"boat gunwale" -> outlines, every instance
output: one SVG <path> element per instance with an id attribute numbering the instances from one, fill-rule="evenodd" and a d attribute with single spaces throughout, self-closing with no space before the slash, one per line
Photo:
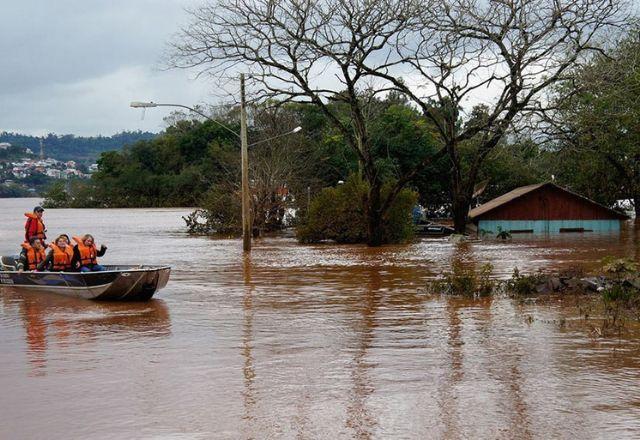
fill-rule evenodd
<path id="1" fill-rule="evenodd" d="M 162 266 L 160 267 L 141 268 L 131 269 L 113 270 L 109 270 L 86 272 L 76 272 L 54 271 L 24 271 L 20 272 L 16 270 L 12 271 L 0 271 L 0 274 L 15 274 L 19 273 L 26 274 L 24 273 L 37 274 L 56 274 L 79 275 L 93 275 L 109 273 L 137 272 L 149 272 L 163 270 L 167 269 L 171 270 L 171 266 Z"/>

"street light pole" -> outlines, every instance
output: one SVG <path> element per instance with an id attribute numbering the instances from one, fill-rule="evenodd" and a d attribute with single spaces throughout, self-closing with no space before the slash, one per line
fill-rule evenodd
<path id="1" fill-rule="evenodd" d="M 247 134 L 247 120 L 245 90 L 245 79 L 244 74 L 240 74 L 241 92 L 241 110 L 240 114 L 241 122 L 241 130 L 239 134 L 218 121 L 191 107 L 180 104 L 158 103 L 152 102 L 134 101 L 130 103 L 130 107 L 143 109 L 157 107 L 177 107 L 186 109 L 200 115 L 225 129 L 241 139 L 241 168 L 242 174 L 241 178 L 242 222 L 243 250 L 248 253 L 251 249 L 251 240 L 252 228 L 249 185 L 248 174 L 248 147 L 253 146 L 279 138 L 283 136 L 299 132 L 303 129 L 299 126 L 288 132 L 266 139 L 248 145 Z"/>
<path id="2" fill-rule="evenodd" d="M 248 169 L 248 152 L 247 129 L 246 99 L 245 96 L 245 79 L 244 74 L 240 74 L 240 82 L 241 104 L 240 112 L 241 124 L 240 136 L 241 144 L 241 184 L 242 206 L 242 221 L 243 251 L 248 252 L 251 250 L 251 218 L 249 192 Z"/>
<path id="3" fill-rule="evenodd" d="M 197 114 L 214 123 L 233 134 L 237 137 L 241 136 L 236 132 L 225 125 L 194 108 L 184 105 L 180 104 L 160 103 L 150 102 L 134 101 L 130 103 L 130 107 L 135 108 L 141 108 L 143 109 L 157 107 L 176 107 L 185 109 Z"/>

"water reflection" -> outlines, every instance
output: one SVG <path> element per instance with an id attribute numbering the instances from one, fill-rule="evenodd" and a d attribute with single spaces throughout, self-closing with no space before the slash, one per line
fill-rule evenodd
<path id="1" fill-rule="evenodd" d="M 381 288 L 382 280 L 378 268 L 368 268 L 365 284 L 365 289 L 362 293 L 358 312 L 360 316 L 353 320 L 353 329 L 355 340 L 355 345 L 353 349 L 353 358 L 350 364 L 351 371 L 352 389 L 347 407 L 347 416 L 346 425 L 353 433 L 354 438 L 365 439 L 372 438 L 373 431 L 377 423 L 374 412 L 370 411 L 367 406 L 367 400 L 375 391 L 374 383 L 369 374 L 370 370 L 375 367 L 368 358 L 369 351 L 375 337 L 375 331 L 378 325 L 377 314 L 382 302 Z"/>
<path id="2" fill-rule="evenodd" d="M 462 328 L 462 323 L 459 313 L 458 301 L 455 299 L 448 299 L 445 304 L 445 311 L 447 319 L 447 330 L 446 335 L 448 366 L 438 391 L 439 419 L 444 425 L 444 438 L 460 438 L 460 422 L 458 418 L 457 403 L 458 397 L 456 391 L 460 382 L 464 378 L 463 365 L 462 338 L 461 334 Z"/>
<path id="3" fill-rule="evenodd" d="M 242 300 L 243 320 L 242 336 L 243 376 L 243 382 L 244 386 L 243 395 L 243 400 L 244 414 L 243 419 L 250 428 L 254 417 L 254 409 L 256 401 L 254 382 L 255 378 L 254 361 L 252 350 L 253 346 L 253 321 L 254 313 L 253 304 L 254 286 L 252 280 L 251 267 L 251 256 L 244 253 L 242 262 L 244 289 Z M 245 428 L 246 432 L 250 432 L 250 429 Z"/>
<path id="4" fill-rule="evenodd" d="M 27 347 L 27 351 L 32 375 L 44 375 L 46 366 L 47 328 L 44 318 L 42 309 L 36 302 L 30 301 L 23 301 L 20 305 L 20 312 L 26 331 L 25 339 Z"/>
<path id="5" fill-rule="evenodd" d="M 142 337 L 168 337 L 171 333 L 171 328 L 169 311 L 164 301 L 155 299 L 144 303 L 96 302 L 56 295 L 29 293 L 24 293 L 14 288 L 0 287 L 0 296 L 5 307 L 17 309 L 24 328 L 27 357 L 31 375 L 38 376 L 46 375 L 48 348 L 53 342 L 63 355 L 66 349 L 77 350 L 80 345 L 95 343 L 98 335 L 118 335 L 122 337 L 131 337 L 135 334 Z"/>

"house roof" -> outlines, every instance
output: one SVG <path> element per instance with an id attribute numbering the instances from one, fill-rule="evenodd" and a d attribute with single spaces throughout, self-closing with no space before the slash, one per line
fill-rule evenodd
<path id="1" fill-rule="evenodd" d="M 550 186 L 556 189 L 570 194 L 594 205 L 596 205 L 608 211 L 613 215 L 621 219 L 627 219 L 628 217 L 621 213 L 587 198 L 555 184 L 551 182 L 547 182 L 537 184 L 529 185 L 517 188 L 511 191 L 489 201 L 469 211 L 469 219 L 472 220 L 512 201 L 546 186 Z"/>

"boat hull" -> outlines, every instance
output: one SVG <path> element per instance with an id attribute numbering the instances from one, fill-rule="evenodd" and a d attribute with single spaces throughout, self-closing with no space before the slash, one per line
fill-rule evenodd
<path id="1" fill-rule="evenodd" d="M 106 271 L 81 273 L 77 272 L 18 272 L 10 270 L 0 270 L 0 286 L 11 288 L 17 290 L 69 296 L 94 300 L 139 301 L 149 300 L 156 292 L 166 286 L 170 275 L 170 267 L 136 266 L 105 266 Z M 8 269 L 12 266 L 7 264 L 8 258 L 3 256 L 3 269 Z"/>

